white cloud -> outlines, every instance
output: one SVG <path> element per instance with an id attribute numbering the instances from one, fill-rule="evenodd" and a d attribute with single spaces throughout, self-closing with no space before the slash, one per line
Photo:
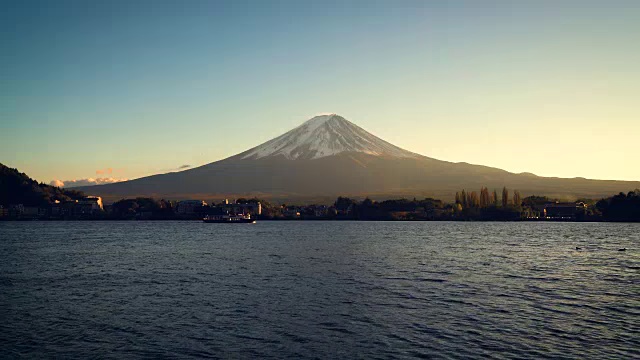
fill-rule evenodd
<path id="1" fill-rule="evenodd" d="M 50 185 L 58 187 L 73 188 L 71 187 L 88 186 L 106 184 L 114 183 L 117 182 L 126 181 L 129 179 L 109 178 L 85 178 L 87 179 L 82 179 L 66 180 L 62 181 L 57 179 L 51 181 Z"/>
<path id="2" fill-rule="evenodd" d="M 64 187 L 64 182 L 60 180 L 52 180 L 50 183 L 51 186 L 60 187 Z"/>

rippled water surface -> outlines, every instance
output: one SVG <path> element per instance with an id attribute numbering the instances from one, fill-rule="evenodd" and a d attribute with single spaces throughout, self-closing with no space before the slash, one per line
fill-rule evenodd
<path id="1" fill-rule="evenodd" d="M 640 224 L 550 223 L 341 222 L 261 222 L 251 225 L 206 224 L 199 222 L 0 222 L 0 358 L 60 358 L 178 358 L 201 357 L 244 358 L 520 358 L 640 358 Z"/>

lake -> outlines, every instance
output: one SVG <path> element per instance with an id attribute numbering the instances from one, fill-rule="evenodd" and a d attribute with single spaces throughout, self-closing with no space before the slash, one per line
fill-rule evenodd
<path id="1" fill-rule="evenodd" d="M 256 224 L 205 224 L 197 221 L 61 222 L 0 222 L 0 358 L 296 358 L 478 358 L 516 359 L 563 358 L 640 358 L 640 224 L 584 223 L 560 223 L 386 222 L 260 221 Z"/>

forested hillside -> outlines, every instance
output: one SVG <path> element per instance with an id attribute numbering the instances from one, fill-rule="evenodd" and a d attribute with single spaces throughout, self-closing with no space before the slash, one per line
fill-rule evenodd
<path id="1" fill-rule="evenodd" d="M 0 163 L 0 205 L 21 204 L 28 206 L 40 206 L 52 203 L 56 200 L 64 201 L 82 198 L 84 195 L 82 192 L 74 190 L 67 190 L 40 183 L 32 179 L 27 175 L 14 168 L 10 168 Z"/>

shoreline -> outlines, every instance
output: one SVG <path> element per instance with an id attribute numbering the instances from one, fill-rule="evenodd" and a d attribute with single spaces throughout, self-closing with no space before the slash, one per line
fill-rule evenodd
<path id="1" fill-rule="evenodd" d="M 490 219 L 409 219 L 402 220 L 396 219 L 329 219 L 323 218 L 313 219 L 309 218 L 303 219 L 263 219 L 257 218 L 257 222 L 297 222 L 304 221 L 315 222 L 319 221 L 342 222 L 348 221 L 353 222 L 452 222 L 475 223 L 513 223 L 517 222 L 536 223 L 615 223 L 640 223 L 640 221 L 617 221 L 597 219 L 584 220 L 570 219 L 516 219 L 512 220 Z M 129 222 L 136 221 L 154 222 L 171 221 L 198 222 L 202 222 L 202 219 L 188 219 L 182 218 L 160 219 L 137 219 L 115 218 L 80 218 L 58 219 L 51 219 L 24 218 L 20 219 L 0 219 L 0 222 L 79 222 L 96 221 L 100 222 L 123 221 Z"/>

